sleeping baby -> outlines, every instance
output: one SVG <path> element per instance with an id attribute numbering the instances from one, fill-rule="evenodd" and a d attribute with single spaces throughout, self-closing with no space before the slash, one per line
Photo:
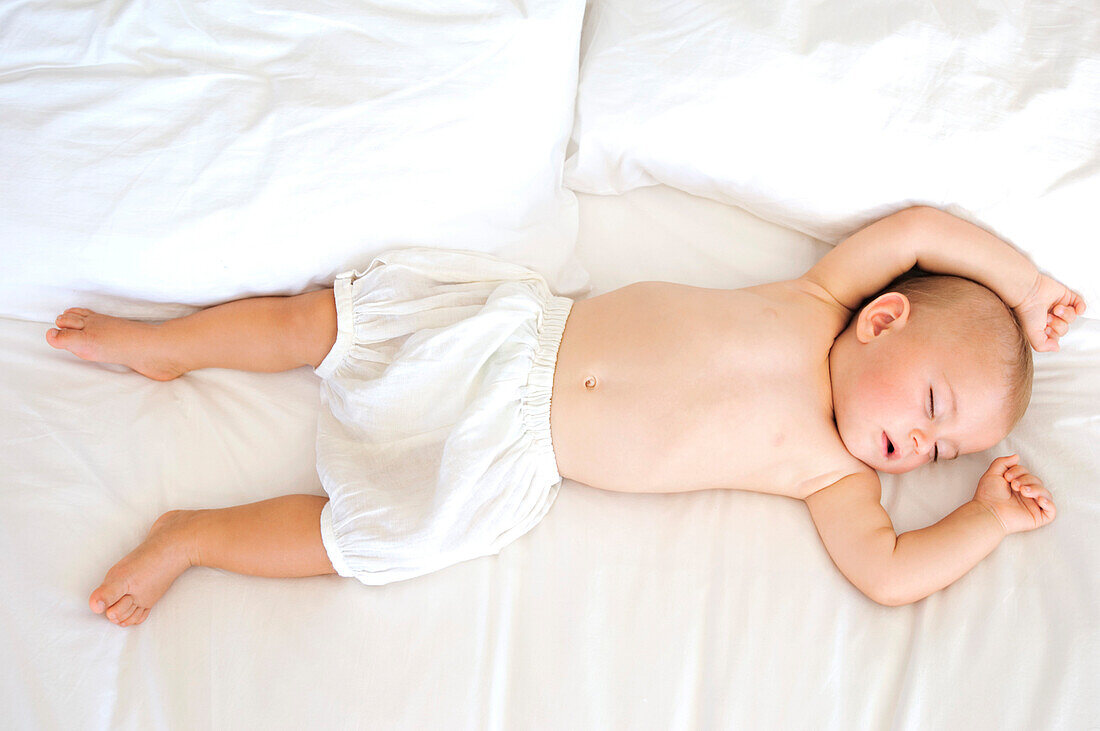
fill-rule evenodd
<path id="1" fill-rule="evenodd" d="M 225 509 L 167 512 L 154 523 L 145 541 L 111 568 L 89 599 L 91 609 L 121 626 L 139 625 L 179 574 L 195 565 L 260 576 L 293 577 L 336 573 L 373 586 L 416 577 L 468 559 L 495 554 L 535 526 L 549 510 L 564 477 L 608 491 L 675 492 L 710 489 L 751 490 L 802 499 L 836 568 L 871 600 L 892 606 L 916 601 L 958 580 L 1011 533 L 1041 528 L 1056 517 L 1051 492 L 1012 455 L 997 457 L 978 481 L 973 498 L 934 525 L 897 535 L 882 505 L 878 472 L 895 473 L 995 447 L 1022 417 L 1031 396 L 1031 348 L 1051 352 L 1086 305 L 1078 294 L 1039 272 L 1026 258 L 992 234 L 932 207 L 912 207 L 879 220 L 844 240 L 799 279 L 735 290 L 709 289 L 664 282 L 640 282 L 579 302 L 553 294 L 539 273 L 483 253 L 419 248 L 394 250 L 375 257 L 366 269 L 337 276 L 333 288 L 296 296 L 242 299 L 159 324 L 124 320 L 77 308 L 60 315 L 46 341 L 86 360 L 119 363 L 155 380 L 170 380 L 195 369 L 213 367 L 270 372 L 312 366 L 319 377 L 323 407 L 317 429 L 317 470 L 326 495 L 291 495 Z"/>

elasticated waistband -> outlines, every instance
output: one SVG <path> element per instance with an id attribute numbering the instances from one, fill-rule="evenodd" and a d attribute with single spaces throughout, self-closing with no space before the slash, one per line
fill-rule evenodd
<path id="1" fill-rule="evenodd" d="M 551 435 L 550 412 L 554 373 L 560 344 L 573 301 L 565 297 L 551 296 L 543 305 L 538 326 L 538 343 L 522 401 L 524 427 L 540 450 L 553 461 L 554 471 L 558 473 Z"/>

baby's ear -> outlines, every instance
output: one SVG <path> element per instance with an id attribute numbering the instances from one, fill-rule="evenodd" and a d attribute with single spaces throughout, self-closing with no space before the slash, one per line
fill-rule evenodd
<path id="1" fill-rule="evenodd" d="M 879 296 L 866 305 L 859 313 L 856 328 L 856 337 L 861 343 L 866 343 L 881 335 L 902 330 L 908 322 L 911 310 L 910 302 L 906 296 L 897 292 L 888 292 Z"/>

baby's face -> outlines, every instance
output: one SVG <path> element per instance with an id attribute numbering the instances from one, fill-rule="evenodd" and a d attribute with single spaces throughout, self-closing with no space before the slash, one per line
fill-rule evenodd
<path id="1" fill-rule="evenodd" d="M 833 375 L 834 414 L 840 436 L 849 452 L 872 468 L 885 473 L 903 473 L 927 463 L 991 448 L 1007 434 L 1004 404 L 1006 389 L 1002 376 L 990 364 L 990 358 L 978 348 L 925 337 L 909 329 L 862 343 L 854 339 L 848 367 Z"/>

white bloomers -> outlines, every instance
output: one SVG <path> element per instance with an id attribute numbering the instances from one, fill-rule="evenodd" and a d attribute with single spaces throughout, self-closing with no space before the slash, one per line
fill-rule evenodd
<path id="1" fill-rule="evenodd" d="M 493 554 L 534 527 L 548 511 L 561 484 L 551 440 L 550 405 L 556 357 L 573 300 L 553 295 L 541 274 L 484 253 L 415 247 L 378 254 L 366 270 L 343 273 L 334 282 L 338 327 L 336 344 L 315 371 L 321 378 L 322 409 L 317 432 L 317 470 L 329 499 L 321 515 L 321 538 L 336 573 L 374 585 L 411 578 L 469 559 Z"/>

